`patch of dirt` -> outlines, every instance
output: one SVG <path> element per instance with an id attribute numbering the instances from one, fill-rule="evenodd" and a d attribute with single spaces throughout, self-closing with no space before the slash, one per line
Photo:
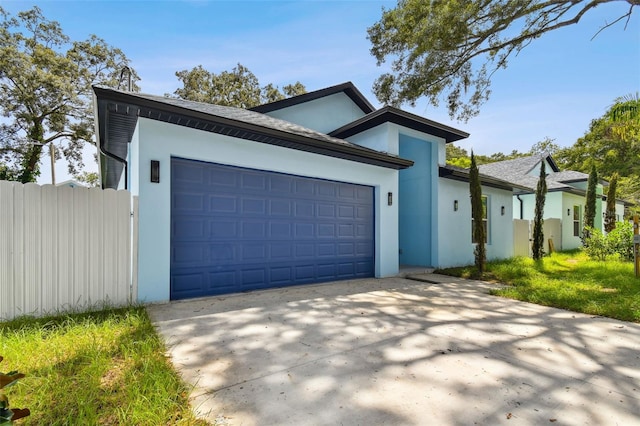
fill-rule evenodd
<path id="1" fill-rule="evenodd" d="M 100 387 L 105 390 L 113 390 L 119 388 L 123 386 L 125 372 L 130 368 L 131 360 L 128 361 L 122 358 L 114 358 L 112 361 L 112 367 L 101 377 L 100 382 Z"/>

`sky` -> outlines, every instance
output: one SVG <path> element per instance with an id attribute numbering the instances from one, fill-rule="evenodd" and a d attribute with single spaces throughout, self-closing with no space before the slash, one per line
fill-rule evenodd
<path id="1" fill-rule="evenodd" d="M 180 86 L 174 72 L 201 65 L 212 73 L 230 70 L 238 63 L 248 67 L 263 85 L 271 83 L 281 87 L 299 81 L 310 91 L 350 81 L 377 107 L 381 106 L 370 89 L 377 76 L 388 70 L 388 65 L 378 66 L 371 52 L 366 30 L 381 18 L 382 8 L 394 8 L 396 1 L 341 0 L 261 1 L 14 1 L 0 0 L 0 6 L 12 14 L 38 4 L 47 19 L 58 21 L 72 40 L 83 40 L 93 33 L 124 51 L 139 75 L 142 92 L 160 95 L 171 93 Z M 470 137 L 455 144 L 479 154 L 510 153 L 513 149 L 526 152 L 537 142 L 549 136 L 560 146 L 570 146 L 587 131 L 591 120 L 602 116 L 615 98 L 640 91 L 640 8 L 636 8 L 625 30 L 623 21 L 592 38 L 600 28 L 626 12 L 630 6 L 624 0 L 602 5 L 587 13 L 578 24 L 550 32 L 535 40 L 516 57 L 510 59 L 507 69 L 496 72 L 492 78 L 491 99 L 481 107 L 480 114 L 466 122 L 451 121 L 444 106 L 435 107 L 422 100 L 414 107 L 402 106 L 405 110 L 470 133 Z M 49 183 L 51 179 L 48 156 L 44 156 L 39 183 Z M 57 182 L 69 179 L 64 161 L 56 163 Z M 86 154 L 86 171 L 98 170 L 91 156 L 93 149 Z"/>

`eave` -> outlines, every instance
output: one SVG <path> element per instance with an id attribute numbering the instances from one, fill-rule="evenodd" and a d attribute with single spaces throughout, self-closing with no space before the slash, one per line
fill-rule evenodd
<path id="1" fill-rule="evenodd" d="M 195 129 L 288 148 L 399 170 L 412 166 L 412 161 L 404 159 L 337 139 L 309 132 L 292 133 L 279 129 L 267 127 L 253 123 L 215 115 L 209 113 L 164 102 L 137 94 L 100 87 L 94 87 L 95 99 L 96 130 L 98 146 L 101 150 L 100 167 L 104 187 L 113 188 L 117 186 L 126 163 L 122 161 L 127 157 L 129 144 L 139 117 L 155 120 Z"/>
<path id="2" fill-rule="evenodd" d="M 386 106 L 365 116 L 329 133 L 332 136 L 344 139 L 388 122 L 442 138 L 448 143 L 457 141 L 469 137 L 469 133 L 448 126 L 390 106 Z"/>

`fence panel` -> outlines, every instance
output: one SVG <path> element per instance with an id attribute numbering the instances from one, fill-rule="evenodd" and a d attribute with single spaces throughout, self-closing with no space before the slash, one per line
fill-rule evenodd
<path id="1" fill-rule="evenodd" d="M 531 254 L 530 220 L 513 219 L 514 233 L 513 231 L 514 239 L 514 256 L 518 256 L 529 257 Z"/>
<path id="2" fill-rule="evenodd" d="M 103 190 L 96 188 L 41 186 L 34 184 L 21 184 L 16 182 L 0 181 L 0 321 L 23 315 L 39 315 L 74 309 L 82 309 L 105 302 L 115 305 L 126 304 L 132 300 L 131 284 L 131 197 L 128 191 Z"/>

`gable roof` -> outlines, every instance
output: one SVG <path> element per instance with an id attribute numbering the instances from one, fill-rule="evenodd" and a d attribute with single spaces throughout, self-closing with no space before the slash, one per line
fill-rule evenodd
<path id="1" fill-rule="evenodd" d="M 547 186 L 549 192 L 558 191 L 568 192 L 580 195 L 584 195 L 584 191 L 564 183 L 583 181 L 588 179 L 588 175 L 580 172 L 572 171 L 560 171 L 557 165 L 549 153 L 544 153 L 536 155 L 480 165 L 478 167 L 479 171 L 483 174 L 503 179 L 526 188 L 528 188 L 528 192 L 535 192 L 539 177 L 529 174 L 541 161 L 546 160 L 551 166 L 551 170 L 547 175 Z"/>
<path id="2" fill-rule="evenodd" d="M 469 133 L 442 124 L 391 106 L 384 107 L 329 133 L 332 136 L 344 138 L 354 135 L 375 127 L 386 122 L 390 122 L 425 133 L 440 137 L 445 139 L 446 143 L 452 142 L 469 137 Z"/>
<path id="3" fill-rule="evenodd" d="M 373 112 L 375 109 L 356 87 L 352 82 L 346 82 L 341 84 L 296 96 L 250 108 L 251 111 L 265 113 L 286 108 L 325 97 L 342 92 L 344 93 L 366 114 Z"/>
<path id="4" fill-rule="evenodd" d="M 399 170 L 413 165 L 412 161 L 364 147 L 282 120 L 253 111 L 242 109 L 146 94 L 127 92 L 104 87 L 94 86 L 95 100 L 96 131 L 98 146 L 102 156 L 100 163 L 103 187 L 116 187 L 123 170 L 126 175 L 128 146 L 137 122 L 138 117 L 142 117 L 228 136 L 325 155 Z"/>

